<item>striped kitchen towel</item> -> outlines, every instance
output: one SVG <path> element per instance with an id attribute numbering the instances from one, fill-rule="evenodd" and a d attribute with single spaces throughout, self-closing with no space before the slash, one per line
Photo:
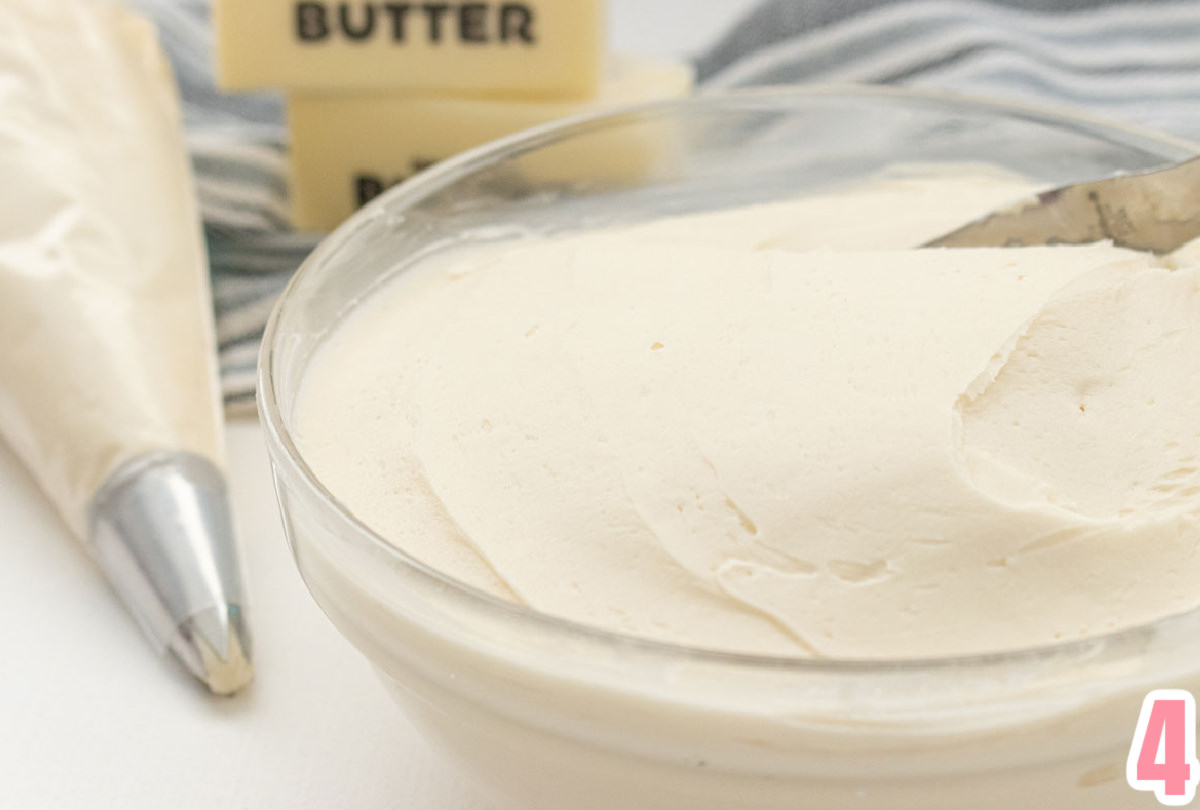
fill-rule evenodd
<path id="1" fill-rule="evenodd" d="M 1155 127 L 1183 137 L 1200 139 L 1200 2 L 1174 0 L 766 0 L 697 61 L 705 88 L 804 82 L 864 82 L 924 86 L 1080 108 L 1096 114 Z M 211 259 L 224 391 L 231 411 L 253 405 L 255 357 L 266 315 L 282 287 L 318 239 L 291 231 L 287 224 L 285 138 L 280 100 L 272 95 L 221 96 L 213 88 L 211 62 L 212 45 L 207 0 L 125 0 L 159 23 L 162 39 L 179 76 Z"/>
<path id="2" fill-rule="evenodd" d="M 1157 128 L 1182 137 L 1200 139 L 1200 3 L 1190 0 L 907 0 L 772 0 L 760 6 L 699 60 L 698 72 L 708 87 L 805 82 L 853 82 L 912 85 L 1054 105 L 1068 105 L 1099 115 Z"/>
<path id="3" fill-rule="evenodd" d="M 130 6 L 157 22 L 162 42 L 178 77 L 210 260 L 223 392 L 229 413 L 253 412 L 257 351 L 269 311 L 291 275 L 320 239 L 320 235 L 294 232 L 288 224 L 286 138 L 281 97 L 270 93 L 226 95 L 215 90 L 212 59 L 213 45 L 208 0 L 124 0 Z"/>

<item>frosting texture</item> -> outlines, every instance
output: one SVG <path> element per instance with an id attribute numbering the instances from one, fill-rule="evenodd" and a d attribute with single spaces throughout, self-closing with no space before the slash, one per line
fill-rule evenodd
<path id="1" fill-rule="evenodd" d="M 1138 624 L 1200 603 L 1200 343 L 1200 267 L 1105 246 L 915 251 L 914 245 L 1030 190 L 1024 182 L 981 168 L 962 168 L 893 178 L 804 199 L 548 239 L 525 239 L 411 268 L 359 307 L 334 333 L 310 365 L 295 417 L 300 448 L 318 477 L 366 523 L 417 557 L 481 588 L 556 615 L 626 633 L 709 648 L 829 658 L 896 658 L 965 654 L 1041 645 Z"/>

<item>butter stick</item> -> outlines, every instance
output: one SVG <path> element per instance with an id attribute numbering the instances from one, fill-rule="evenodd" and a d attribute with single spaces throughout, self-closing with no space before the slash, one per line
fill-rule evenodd
<path id="1" fill-rule="evenodd" d="M 268 88 L 313 91 L 401 90 L 476 95 L 490 93 L 536 97 L 584 98 L 595 92 L 603 63 L 604 20 L 602 0 L 511 0 L 504 2 L 445 2 L 435 3 L 373 2 L 362 0 L 215 0 L 214 9 L 218 46 L 218 84 L 227 91 Z"/>
<path id="2" fill-rule="evenodd" d="M 307 230 L 330 230 L 381 192 L 438 161 L 491 140 L 559 118 L 628 104 L 686 96 L 694 81 L 690 66 L 673 62 L 626 57 L 614 59 L 597 94 L 588 100 L 577 102 L 542 102 L 436 98 L 391 94 L 328 95 L 294 94 L 288 98 L 288 120 L 291 137 L 293 214 L 296 227 Z M 662 154 L 664 143 L 657 133 L 628 132 L 596 134 L 596 143 L 537 153 L 524 160 L 525 168 L 542 180 L 556 174 L 567 180 L 580 171 L 579 160 L 585 160 L 589 176 L 631 176 L 646 172 Z"/>

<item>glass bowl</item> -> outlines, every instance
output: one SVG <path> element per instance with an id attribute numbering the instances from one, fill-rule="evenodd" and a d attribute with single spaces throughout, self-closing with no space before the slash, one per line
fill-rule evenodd
<path id="1" fill-rule="evenodd" d="M 315 599 L 347 639 L 369 658 L 410 719 L 503 807 L 519 810 L 884 810 L 1011 810 L 1025 808 L 1107 810 L 1155 806 L 1155 799 L 1125 785 L 1126 761 L 1142 698 L 1150 688 L 1195 686 L 1200 679 L 1200 615 L 1191 613 L 1120 633 L 1045 648 L 966 658 L 868 662 L 813 661 L 722 653 L 646 641 L 581 626 L 491 597 L 413 559 L 359 522 L 309 469 L 291 434 L 296 396 L 313 353 L 339 321 L 384 280 L 432 254 L 472 241 L 503 241 L 518 232 L 554 232 L 772 200 L 838 181 L 866 177 L 895 162 L 986 161 L 1050 184 L 1154 167 L 1192 154 L 1191 144 L 1059 112 L 933 93 L 861 88 L 780 88 L 714 94 L 550 125 L 465 153 L 405 183 L 359 213 L 319 247 L 283 294 L 267 329 L 260 365 L 260 401 L 283 521 L 298 567 Z"/>

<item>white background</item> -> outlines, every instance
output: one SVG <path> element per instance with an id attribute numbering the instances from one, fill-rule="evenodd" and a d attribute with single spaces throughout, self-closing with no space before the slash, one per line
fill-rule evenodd
<path id="1" fill-rule="evenodd" d="M 390 701 L 365 662 L 338 634 L 311 601 L 290 559 L 279 522 L 259 426 L 240 421 L 229 427 L 230 485 L 248 569 L 258 680 L 249 694 L 234 700 L 212 700 L 152 653 L 101 577 L 16 461 L 0 445 L 0 809 L 245 810 L 490 810 L 422 741 Z M 614 49 L 632 52 L 681 55 L 697 53 L 747 9 L 755 0 L 612 0 L 610 21 Z"/>

